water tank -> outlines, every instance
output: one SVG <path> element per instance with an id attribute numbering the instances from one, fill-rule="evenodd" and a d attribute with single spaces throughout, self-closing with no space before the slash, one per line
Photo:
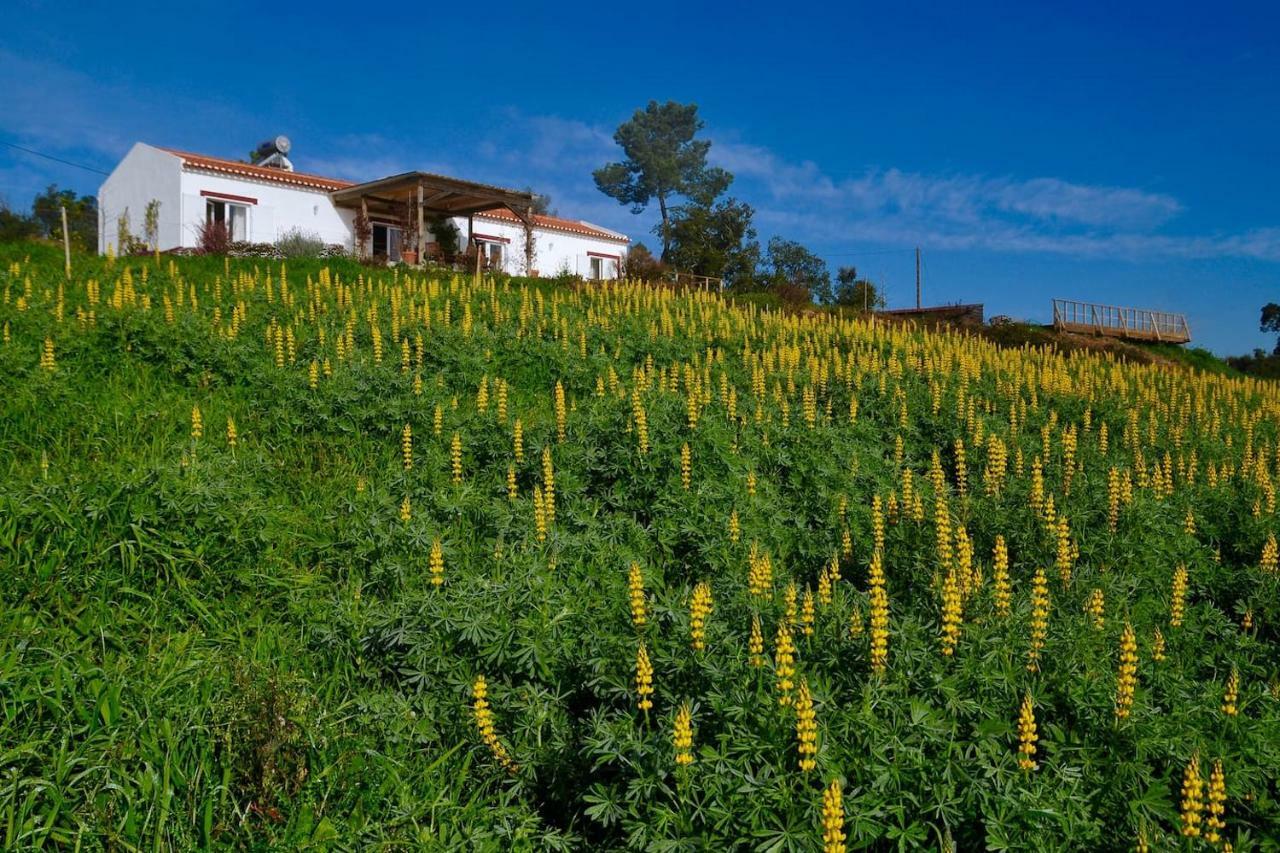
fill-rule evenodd
<path id="1" fill-rule="evenodd" d="M 257 163 L 267 159 L 276 154 L 288 156 L 291 148 L 291 141 L 285 135 L 278 135 L 263 142 L 254 150 L 253 161 Z"/>

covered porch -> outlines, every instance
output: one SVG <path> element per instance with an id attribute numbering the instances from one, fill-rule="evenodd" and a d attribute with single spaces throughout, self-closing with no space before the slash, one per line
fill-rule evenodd
<path id="1" fill-rule="evenodd" d="M 444 257 L 428 233 L 428 219 L 468 217 L 468 245 L 463 254 L 468 264 L 473 263 L 478 274 L 484 263 L 484 255 L 476 241 L 473 217 L 478 213 L 500 209 L 509 210 L 523 225 L 525 270 L 533 270 L 534 243 L 533 230 L 533 194 L 424 172 L 409 172 L 333 191 L 331 197 L 336 207 L 356 210 L 356 249 L 363 258 L 371 253 L 384 254 L 390 259 L 419 264 L 429 260 L 452 263 L 457 259 Z"/>

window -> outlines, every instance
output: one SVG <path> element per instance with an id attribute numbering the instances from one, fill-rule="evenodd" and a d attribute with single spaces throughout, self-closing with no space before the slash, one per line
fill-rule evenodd
<path id="1" fill-rule="evenodd" d="M 487 265 L 489 269 L 500 270 L 503 266 L 503 244 L 495 242 L 481 244 L 487 260 Z"/>
<path id="2" fill-rule="evenodd" d="M 398 227 L 377 223 L 372 223 L 372 256 L 377 257 L 383 257 L 391 261 L 396 262 L 400 260 L 401 254 L 402 230 Z"/>
<path id="3" fill-rule="evenodd" d="M 598 281 L 611 280 L 617 277 L 617 265 L 619 260 L 615 257 L 588 252 L 590 279 Z"/>
<path id="4" fill-rule="evenodd" d="M 231 241 L 247 241 L 247 218 L 248 210 L 247 206 L 220 200 L 209 199 L 206 203 L 206 217 L 208 222 L 221 224 L 226 228 Z"/>

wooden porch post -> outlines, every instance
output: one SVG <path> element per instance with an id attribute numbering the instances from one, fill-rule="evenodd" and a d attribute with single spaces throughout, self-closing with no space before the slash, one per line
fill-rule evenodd
<path id="1" fill-rule="evenodd" d="M 417 245 L 416 245 L 418 265 L 421 266 L 424 264 L 424 249 L 425 245 L 424 228 L 424 191 L 422 183 L 420 181 L 417 188 Z"/>
<path id="2" fill-rule="evenodd" d="M 368 226 L 367 200 L 363 195 L 361 198 L 361 213 L 364 223 Z M 357 254 L 362 259 L 366 257 L 365 237 L 361 235 Z"/>
<path id="3" fill-rule="evenodd" d="M 473 286 L 478 289 L 480 282 L 481 258 L 480 245 L 475 236 L 474 227 L 474 214 L 468 214 L 468 241 L 475 251 L 475 263 L 473 279 Z"/>
<path id="4" fill-rule="evenodd" d="M 534 272 L 533 264 L 534 260 L 534 239 L 532 227 L 533 217 L 533 212 L 532 207 L 527 207 L 524 219 L 525 245 L 525 259 L 526 263 L 525 276 L 533 277 Z"/>

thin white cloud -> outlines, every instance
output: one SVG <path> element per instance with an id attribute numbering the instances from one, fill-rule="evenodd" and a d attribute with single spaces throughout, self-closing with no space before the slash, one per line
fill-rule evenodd
<path id="1" fill-rule="evenodd" d="M 757 205 L 757 222 L 762 231 L 788 231 L 817 241 L 928 245 L 943 249 L 966 249 L 1139 259 L 1147 257 L 1190 258 L 1238 257 L 1280 261 L 1280 228 L 1258 228 L 1235 234 L 1177 234 L 1161 232 L 1185 210 L 1182 202 L 1170 195 L 1136 188 L 1082 184 L 1051 177 L 1024 179 L 978 175 L 929 175 L 890 168 L 873 170 L 854 178 L 838 182 L 811 161 L 792 162 L 763 147 L 733 142 L 717 142 L 712 146 L 711 160 L 739 176 L 734 192 Z"/>

